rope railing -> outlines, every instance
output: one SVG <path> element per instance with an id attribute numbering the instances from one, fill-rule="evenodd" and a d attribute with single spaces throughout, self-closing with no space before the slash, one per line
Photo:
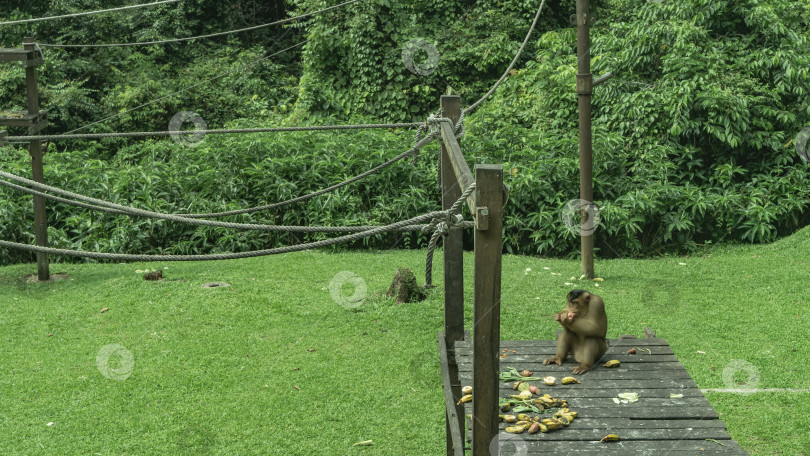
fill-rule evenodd
<path id="1" fill-rule="evenodd" d="M 0 22 L 0 26 L 24 24 L 51 20 L 80 17 L 104 13 L 121 11 L 165 4 L 178 2 L 181 0 L 164 0 L 145 4 L 140 4 L 108 9 L 75 13 L 55 16 L 50 16 L 39 18 L 26 19 Z"/>
<path id="2" fill-rule="evenodd" d="M 426 287 L 432 287 L 432 271 L 434 251 L 439 238 L 448 234 L 450 230 L 475 226 L 473 222 L 464 222 L 461 213 L 462 206 L 466 200 L 475 189 L 476 185 L 474 182 L 465 190 L 457 201 L 446 211 L 448 215 L 444 221 L 435 217 L 424 231 L 434 230 L 429 243 L 426 259 Z"/>
<path id="3" fill-rule="evenodd" d="M 124 47 L 165 44 L 190 41 L 194 40 L 211 38 L 250 31 L 288 23 L 306 18 L 354 3 L 361 0 L 350 0 L 340 4 L 297 16 L 272 22 L 244 28 L 203 35 L 188 37 L 138 42 L 118 43 L 88 44 L 60 44 L 38 43 L 41 47 L 58 48 L 99 48 Z M 180 0 L 171 0 L 175 2 Z"/>
<path id="4" fill-rule="evenodd" d="M 134 132 L 87 133 L 77 134 L 62 134 L 19 136 L 9 136 L 4 139 L 8 141 L 50 141 L 72 139 L 90 139 L 123 138 L 197 135 L 218 134 L 272 133 L 277 132 L 312 131 L 346 130 L 377 129 L 415 128 L 424 125 L 420 122 L 406 123 L 359 124 L 339 125 L 280 127 L 252 128 L 224 129 L 198 130 L 158 131 Z"/>
<path id="5" fill-rule="evenodd" d="M 150 211 L 126 206 L 79 194 L 24 178 L 0 170 L 0 176 L 29 187 L 22 187 L 0 179 L 0 184 L 17 190 L 51 199 L 55 199 L 53 195 L 35 190 L 41 190 L 71 198 L 75 201 L 59 198 L 60 202 L 73 204 L 77 201 L 84 203 L 82 207 L 120 214 L 148 217 L 195 225 L 249 230 L 266 231 L 301 232 L 307 233 L 322 232 L 360 232 L 374 227 L 364 226 L 344 226 L 340 227 L 318 226 L 292 226 L 242 223 L 202 220 L 201 214 L 191 217 L 181 214 L 169 214 Z M 435 138 L 435 132 L 420 141 L 417 146 L 372 169 L 339 184 L 296 198 L 269 206 L 277 207 L 298 201 L 302 201 L 323 194 L 361 179 L 381 170 L 417 151 L 421 147 Z M 235 214 L 264 209 L 262 207 L 228 211 Z M 424 228 L 420 227 L 409 227 L 407 231 Z"/>
<path id="6" fill-rule="evenodd" d="M 415 226 L 423 222 L 434 220 L 429 226 L 434 224 L 438 225 L 449 220 L 452 227 L 461 226 L 463 222 L 455 218 L 451 208 L 444 211 L 435 211 L 405 220 L 356 233 L 329 239 L 291 246 L 243 252 L 212 254 L 186 255 L 154 255 L 95 252 L 45 247 L 0 240 L 0 247 L 4 247 L 39 253 L 107 260 L 130 261 L 196 261 L 215 260 L 238 259 L 301 251 L 343 243 L 380 234 L 386 232 L 395 231 L 408 226 Z"/>
<path id="7" fill-rule="evenodd" d="M 499 80 L 491 87 L 489 91 L 473 104 L 469 106 L 462 111 L 462 117 L 474 110 L 492 95 L 506 78 L 514 67 L 526 46 L 535 28 L 540 16 L 540 14 L 545 4 L 545 0 L 542 0 L 532 24 L 528 32 L 514 58 Z"/>

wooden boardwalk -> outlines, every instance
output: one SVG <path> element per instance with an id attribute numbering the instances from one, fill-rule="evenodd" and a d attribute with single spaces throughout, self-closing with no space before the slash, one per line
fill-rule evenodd
<path id="1" fill-rule="evenodd" d="M 501 455 L 611 455 L 748 455 L 730 436 L 715 411 L 675 356 L 665 339 L 659 338 L 610 340 L 611 346 L 600 364 L 590 371 L 576 377 L 581 380 L 582 384 L 560 385 L 559 378 L 572 375 L 570 370 L 576 363 L 569 357 L 562 367 L 555 365 L 544 366 L 541 361 L 554 355 L 556 341 L 502 341 L 500 347 L 507 350 L 507 356 L 500 361 L 501 370 L 511 367 L 533 370 L 535 377 L 552 376 L 557 378 L 557 384 L 549 387 L 538 381 L 529 382 L 555 397 L 568 400 L 569 408 L 578 412 L 578 417 L 567 427 L 547 433 L 513 435 L 504 431 L 505 423 L 500 424 Z M 472 351 L 470 339 L 456 342 L 455 351 L 461 385 L 472 385 Z M 612 399 L 625 392 L 639 393 L 639 400 L 634 403 L 616 405 Z M 515 393 L 510 383 L 499 382 L 501 398 Z M 608 434 L 618 434 L 621 441 L 600 444 L 599 439 Z M 611 358 L 622 362 L 621 367 L 608 369 L 600 365 Z M 473 413 L 471 403 L 466 403 L 464 415 Z M 638 347 L 637 353 L 631 356 L 625 353 L 632 347 Z M 683 398 L 669 398 L 671 394 L 683 394 Z M 468 419 L 467 441 L 470 441 L 470 424 Z"/>

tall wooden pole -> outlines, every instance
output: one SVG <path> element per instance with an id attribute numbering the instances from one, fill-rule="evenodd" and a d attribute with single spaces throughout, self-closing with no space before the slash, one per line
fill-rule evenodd
<path id="1" fill-rule="evenodd" d="M 444 279 L 445 341 L 446 347 L 451 353 L 454 349 L 456 341 L 464 338 L 463 264 L 463 235 L 462 230 L 452 230 L 444 237 L 443 244 Z M 463 190 L 459 184 L 450 160 L 448 149 L 442 141 L 439 169 L 441 179 L 442 199 L 442 208 L 447 211 L 460 197 Z M 459 96 L 446 96 L 441 96 L 441 105 L 443 116 L 449 118 L 455 124 L 459 119 L 461 113 Z M 451 387 L 456 403 L 461 396 L 461 386 L 458 379 L 458 369 L 454 356 L 448 356 Z M 456 454 L 452 444 L 449 417 L 446 417 L 447 455 Z M 456 416 L 463 438 L 465 427 L 463 405 L 456 405 Z"/>
<path id="2" fill-rule="evenodd" d="M 486 456 L 497 455 L 499 446 L 498 438 L 499 426 L 498 414 L 499 384 L 498 380 L 499 368 L 502 238 L 502 224 L 504 199 L 503 170 L 501 165 L 477 165 L 475 169 L 476 194 L 474 288 L 473 367 L 473 415 L 472 456 Z"/>
<path id="3" fill-rule="evenodd" d="M 48 247 L 47 228 L 47 220 L 45 200 L 42 196 L 33 196 L 34 209 L 35 235 L 37 246 Z M 36 66 L 30 65 L 26 67 L 27 101 L 28 114 L 38 116 L 40 112 L 38 87 L 37 82 Z M 31 140 L 29 146 L 29 151 L 31 158 L 33 180 L 39 183 L 44 183 L 43 162 L 43 154 L 41 140 Z M 49 279 L 49 262 L 47 253 L 37 253 L 38 280 L 44 281 Z M 33 38 L 28 37 L 24 39 L 24 49 L 35 53 L 35 42 Z M 36 126 L 29 128 L 29 134 L 35 134 Z"/>
<path id="4" fill-rule="evenodd" d="M 592 150 L 591 99 L 593 82 L 590 67 L 590 46 L 589 31 L 590 17 L 588 0 L 576 0 L 577 51 L 578 59 L 578 73 L 576 77 L 576 87 L 578 96 L 579 118 L 580 187 L 580 200 L 585 204 L 591 204 L 593 200 L 592 179 Z M 594 250 L 593 230 L 585 230 L 584 227 L 593 224 L 588 219 L 593 212 L 590 207 L 585 206 L 581 208 L 581 272 L 588 278 L 594 278 Z"/>

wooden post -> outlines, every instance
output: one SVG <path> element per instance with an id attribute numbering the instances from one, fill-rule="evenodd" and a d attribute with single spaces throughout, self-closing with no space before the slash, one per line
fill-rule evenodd
<path id="1" fill-rule="evenodd" d="M 498 448 L 498 387 L 500 332 L 500 308 L 503 206 L 504 202 L 503 170 L 501 165 L 477 165 L 475 169 L 476 195 L 475 199 L 476 211 L 474 285 L 473 370 L 473 417 L 472 452 L 473 456 L 491 456 L 490 448 Z"/>
<path id="2" fill-rule="evenodd" d="M 48 247 L 47 230 L 47 220 L 45 198 L 38 196 L 33 196 L 36 245 L 43 247 Z M 38 116 L 40 112 L 37 82 L 36 65 L 26 65 L 27 101 L 28 114 Z M 31 158 L 33 180 L 39 183 L 44 183 L 42 143 L 38 140 L 29 143 L 29 151 Z M 49 262 L 47 253 L 37 253 L 37 260 L 38 280 L 44 281 L 49 279 Z M 35 42 L 33 38 L 28 37 L 24 39 L 24 50 L 35 52 Z M 37 126 L 29 128 L 29 134 L 36 134 Z"/>
<path id="3" fill-rule="evenodd" d="M 576 78 L 576 86 L 578 97 L 579 119 L 580 186 L 580 199 L 589 204 L 593 202 L 592 179 L 592 150 L 591 111 L 592 75 L 590 71 L 590 50 L 589 29 L 590 19 L 588 0 L 576 0 L 576 11 L 578 71 Z M 595 277 L 594 266 L 594 242 L 592 230 L 581 231 L 581 266 L 582 274 L 591 279 Z M 588 207 L 582 207 L 580 228 L 587 225 L 590 211 Z"/>
<path id="4" fill-rule="evenodd" d="M 444 283 L 445 343 L 448 350 L 453 352 L 456 341 L 464 338 L 463 264 L 463 234 L 461 230 L 452 230 L 445 237 L 443 241 Z M 447 210 L 456 202 L 461 195 L 463 190 L 459 185 L 450 158 L 448 149 L 442 141 L 439 169 L 441 179 L 442 201 L 442 209 Z M 453 123 L 457 122 L 461 114 L 459 96 L 441 96 L 441 106 L 445 117 L 450 118 Z M 451 387 L 456 403 L 461 396 L 461 386 L 458 379 L 458 369 L 454 356 L 448 356 Z M 463 405 L 456 405 L 456 417 L 463 436 L 465 431 L 464 410 Z M 447 449 L 447 455 L 455 454 L 451 438 L 450 417 L 446 417 Z"/>

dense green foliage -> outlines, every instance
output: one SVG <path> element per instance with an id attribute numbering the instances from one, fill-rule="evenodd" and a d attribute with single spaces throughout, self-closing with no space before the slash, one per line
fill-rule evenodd
<path id="1" fill-rule="evenodd" d="M 594 91 L 594 195 L 602 220 L 596 242 L 602 256 L 646 255 L 658 251 L 693 251 L 700 245 L 721 241 L 768 242 L 810 223 L 808 167 L 794 150 L 793 137 L 810 122 L 808 35 L 810 19 L 807 2 L 772 0 L 662 2 L 642 0 L 592 1 L 596 21 L 591 33 L 594 75 L 611 71 L 616 77 Z M 523 0 L 410 2 L 377 0 L 360 2 L 319 15 L 283 30 L 274 28 L 196 42 L 147 47 L 80 50 L 46 49 L 47 64 L 42 67 L 43 99 L 55 122 L 49 131 L 66 131 L 115 115 L 82 131 L 163 130 L 175 112 L 198 111 L 211 127 L 424 119 L 448 88 L 469 105 L 490 87 L 514 56 L 540 2 Z M 370 131 L 366 133 L 211 137 L 197 148 L 185 149 L 170 141 L 56 142 L 46 160 L 46 181 L 78 192 L 166 212 L 207 212 L 274 202 L 339 182 L 407 149 L 411 134 Z M 507 252 L 563 256 L 576 254 L 579 240 L 561 221 L 561 207 L 578 196 L 576 36 L 568 21 L 574 1 L 550 1 L 516 69 L 493 97 L 467 118 L 462 147 L 471 163 L 503 163 L 511 193 L 505 227 L 505 248 Z M 144 40 L 209 33 L 310 12 L 338 2 L 296 0 L 280 11 L 251 2 L 236 2 L 228 14 L 214 15 L 215 3 L 200 0 L 124 14 L 102 15 L 82 20 L 0 28 L 2 45 L 13 46 L 30 27 L 45 42 L 103 42 Z M 206 229 L 105 215 L 54 205 L 49 216 L 53 246 L 123 252 L 200 253 L 283 245 L 311 238 Z M 424 151 L 413 167 L 402 163 L 349 189 L 274 213 L 237 217 L 233 220 L 291 224 L 375 224 L 389 222 L 437 208 L 435 146 Z M 2 188 L 0 238 L 32 243 L 30 197 Z M 24 102 L 20 67 L 0 66 L 2 109 L 21 109 Z M 70 8 L 48 2 L 25 2 L 10 18 L 115 6 L 89 1 Z M 28 176 L 26 153 L 5 148 L 0 154 L 1 168 Z M 360 244 L 384 248 L 396 244 L 424 246 L 425 235 L 381 236 Z M 433 66 L 426 51 L 413 48 L 415 38 L 436 46 L 438 63 Z M 427 71 L 409 71 L 402 50 L 413 49 L 414 64 L 427 63 Z M 265 60 L 261 57 L 306 38 L 307 45 Z M 12 260 L 31 258 L 14 253 Z"/>

